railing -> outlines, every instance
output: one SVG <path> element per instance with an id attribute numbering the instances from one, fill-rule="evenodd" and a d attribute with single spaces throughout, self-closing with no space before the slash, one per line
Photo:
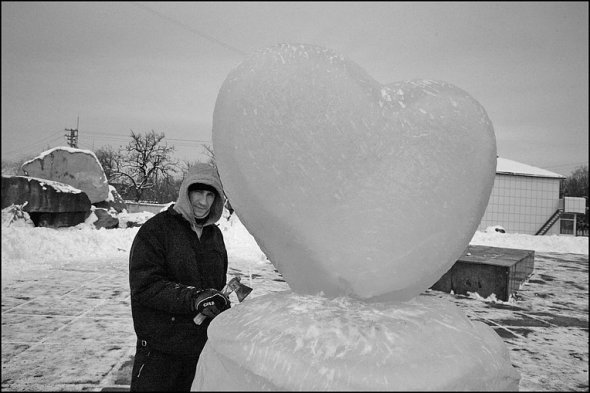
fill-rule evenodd
<path id="1" fill-rule="evenodd" d="M 559 218 L 563 212 L 563 210 L 558 208 L 555 212 L 547 221 L 535 234 L 536 235 L 545 235 L 547 232 Z"/>

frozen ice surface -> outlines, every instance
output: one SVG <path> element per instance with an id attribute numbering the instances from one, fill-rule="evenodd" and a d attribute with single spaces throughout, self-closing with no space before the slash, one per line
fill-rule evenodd
<path id="1" fill-rule="evenodd" d="M 419 296 L 405 302 L 383 303 L 368 303 L 343 297 L 331 299 L 322 296 L 298 295 L 290 291 L 261 296 L 235 306 L 214 319 L 208 330 L 209 339 L 200 357 L 192 390 L 265 391 L 293 390 L 298 391 L 344 390 L 349 391 L 393 390 L 404 391 L 449 390 L 453 391 L 518 390 L 520 375 L 512 367 L 506 346 L 492 328 L 480 322 L 472 322 L 453 304 L 445 300 L 426 296 Z"/>
<path id="2" fill-rule="evenodd" d="M 496 147 L 493 127 L 482 106 L 463 90 L 445 82 L 417 80 L 381 85 L 353 62 L 327 49 L 310 45 L 281 44 L 256 52 L 229 74 L 219 92 L 213 117 L 213 143 L 220 175 L 232 205 L 265 254 L 281 273 L 294 291 L 304 294 L 324 293 L 330 297 L 346 295 L 370 301 L 410 299 L 435 283 L 452 265 L 467 246 L 483 215 L 493 184 L 496 165 Z"/>

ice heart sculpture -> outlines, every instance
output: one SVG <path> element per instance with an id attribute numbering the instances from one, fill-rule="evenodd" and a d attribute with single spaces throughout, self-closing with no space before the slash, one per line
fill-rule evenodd
<path id="1" fill-rule="evenodd" d="M 350 296 L 371 301 L 408 300 L 430 287 L 450 268 L 468 245 L 485 211 L 495 176 L 496 146 L 493 127 L 483 107 L 466 92 L 448 83 L 428 80 L 405 81 L 384 86 L 373 79 L 358 65 L 331 50 L 311 45 L 281 44 L 255 52 L 228 75 L 219 92 L 213 116 L 213 145 L 217 164 L 226 193 L 241 220 L 267 256 L 295 292 L 309 294 L 324 293 L 328 297 Z"/>

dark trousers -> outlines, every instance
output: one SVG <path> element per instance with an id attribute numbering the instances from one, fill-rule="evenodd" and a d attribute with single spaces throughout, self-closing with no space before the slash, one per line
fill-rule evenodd
<path id="1" fill-rule="evenodd" d="M 130 391 L 190 391 L 191 386 L 196 372 L 198 357 L 185 357 L 161 352 L 149 347 L 147 344 L 143 345 L 140 342 L 137 347 L 132 372 Z"/>

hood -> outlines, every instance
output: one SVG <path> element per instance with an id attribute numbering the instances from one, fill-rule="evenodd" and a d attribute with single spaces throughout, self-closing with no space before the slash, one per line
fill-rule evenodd
<path id="1" fill-rule="evenodd" d="M 186 220 L 190 222 L 192 228 L 195 226 L 195 220 L 189 198 L 188 193 L 188 189 L 191 184 L 198 183 L 202 183 L 210 185 L 216 189 L 218 194 L 210 210 L 209 217 L 205 225 L 211 225 L 218 221 L 222 215 L 225 198 L 221 182 L 216 168 L 208 164 L 198 163 L 190 168 L 180 187 L 178 199 L 173 208 L 176 211 L 182 215 Z"/>

